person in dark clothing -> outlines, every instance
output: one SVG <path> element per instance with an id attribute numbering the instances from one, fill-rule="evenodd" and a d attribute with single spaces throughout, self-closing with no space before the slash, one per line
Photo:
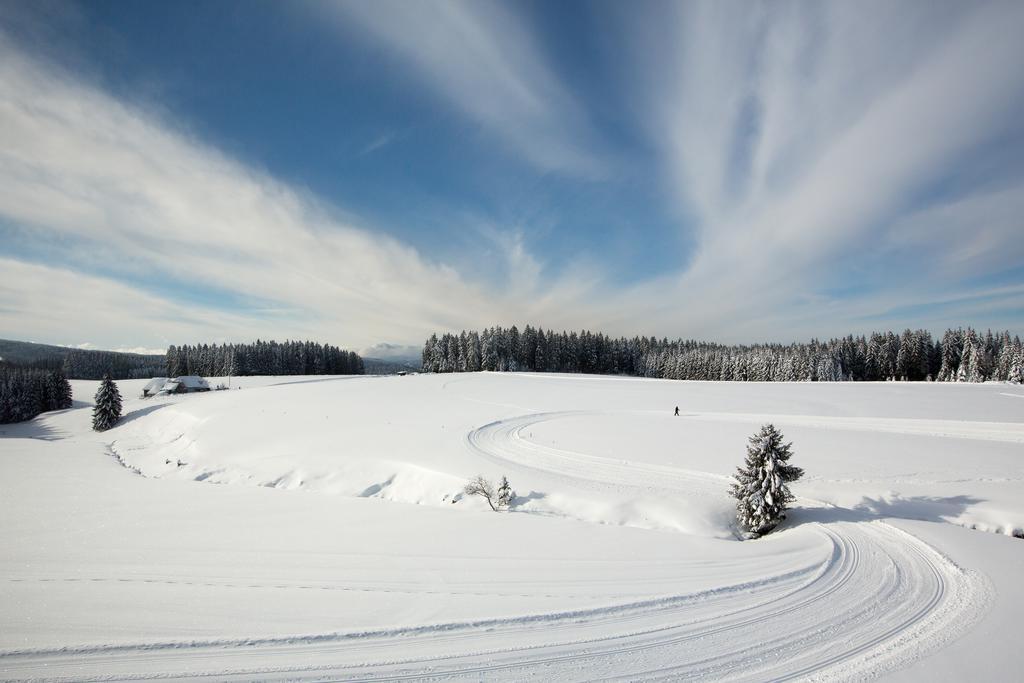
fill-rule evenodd
<path id="1" fill-rule="evenodd" d="M 677 407 L 676 405 L 674 415 L 677 416 L 681 415 L 680 414 L 678 405 Z"/>

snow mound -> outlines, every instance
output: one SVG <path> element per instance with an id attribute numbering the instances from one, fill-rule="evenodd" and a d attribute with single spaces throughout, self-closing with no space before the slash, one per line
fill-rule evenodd
<path id="1" fill-rule="evenodd" d="M 215 484 L 256 486 L 287 490 L 298 490 L 418 504 L 440 504 L 451 501 L 462 488 L 463 479 L 406 462 L 360 455 L 358 447 L 341 439 L 281 439 L 283 424 L 278 420 L 288 413 L 268 417 L 243 428 L 239 409 L 221 409 L 211 414 L 205 412 L 208 403 L 182 401 L 161 408 L 125 426 L 111 445 L 111 449 L 125 465 L 148 477 L 184 479 Z"/>

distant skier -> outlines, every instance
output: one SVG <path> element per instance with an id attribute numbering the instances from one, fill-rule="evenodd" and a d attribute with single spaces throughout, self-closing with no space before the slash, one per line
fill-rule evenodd
<path id="1" fill-rule="evenodd" d="M 677 407 L 676 405 L 674 415 L 677 416 L 681 415 L 680 414 L 678 405 Z"/>

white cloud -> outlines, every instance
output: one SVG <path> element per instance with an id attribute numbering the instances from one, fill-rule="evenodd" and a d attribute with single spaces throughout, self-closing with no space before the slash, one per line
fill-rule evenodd
<path id="1" fill-rule="evenodd" d="M 200 307 L 180 304 L 144 292 L 111 279 L 81 274 L 62 268 L 26 263 L 0 256 L 0 271 L 5 275 L 0 280 L 0 327 L 19 337 L 50 340 L 66 338 L 70 334 L 95 341 L 72 345 L 78 348 L 117 348 L 116 339 L 144 339 L 155 345 L 207 339 L 228 329 L 253 340 L 267 329 L 261 320 Z"/>
<path id="2" fill-rule="evenodd" d="M 601 318 L 594 276 L 571 268 L 541 281 L 538 262 L 527 252 L 519 233 L 488 228 L 488 245 L 498 245 L 487 276 L 470 281 L 451 265 L 430 261 L 411 247 L 342 217 L 340 209 L 238 162 L 167 122 L 167 117 L 115 98 L 71 74 L 20 53 L 0 36 L 0 215 L 17 228 L 23 242 L 48 251 L 46 265 L 0 255 L 0 326 L 16 337 L 64 340 L 70 335 L 105 347 L 134 346 L 155 348 L 166 344 L 263 338 L 310 338 L 359 349 L 384 339 L 417 345 L 432 330 L 466 329 L 491 324 L 591 325 Z"/>
<path id="3" fill-rule="evenodd" d="M 328 335 L 327 341 L 360 346 L 385 338 L 414 341 L 432 328 L 468 326 L 493 317 L 495 307 L 522 311 L 528 294 L 516 281 L 500 282 L 501 293 L 465 280 L 452 267 L 426 260 L 412 248 L 338 218 L 337 210 L 260 172 L 248 168 L 167 124 L 161 117 L 122 102 L 51 67 L 44 66 L 0 42 L 0 213 L 72 263 L 43 269 L 6 260 L 2 301 L 12 328 L 21 334 L 66 337 L 69 328 L 99 343 L 131 339 L 146 344 L 226 337 Z M 244 303 L 229 317 L 215 312 L 220 305 L 203 308 L 136 291 L 117 280 L 160 284 L 165 292 L 181 285 L 233 295 Z M 108 327 L 102 336 L 84 331 L 94 326 L 97 305 L 104 311 Z M 102 266 L 112 277 L 102 280 L 76 274 L 83 268 Z M 78 281 L 108 292 L 104 303 Z M 515 264 L 526 262 L 524 254 L 514 250 L 510 257 Z M 65 288 L 53 288 L 45 279 L 63 281 Z M 108 301 L 121 301 L 119 317 Z M 140 318 L 148 327 L 140 334 Z"/>

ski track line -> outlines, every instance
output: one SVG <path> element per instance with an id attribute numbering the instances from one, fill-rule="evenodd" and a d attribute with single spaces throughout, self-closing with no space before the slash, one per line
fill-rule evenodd
<path id="1" fill-rule="evenodd" d="M 223 580 L 189 580 L 157 578 L 90 577 L 86 576 L 64 577 L 40 577 L 32 576 L 0 578 L 3 582 L 21 584 L 44 583 L 70 583 L 122 585 L 127 584 L 139 584 L 239 589 L 338 591 L 362 593 L 389 593 L 413 595 L 466 596 L 494 598 L 540 598 L 561 599 L 570 598 L 596 600 L 607 599 L 608 595 L 577 593 L 530 593 L 503 591 L 461 590 L 454 589 L 440 590 L 388 586 L 384 585 L 338 585 L 315 582 L 296 583 L 280 582 L 253 582 L 246 580 L 229 581 Z M 0 650 L 0 656 L 6 654 Z"/>
<path id="2" fill-rule="evenodd" d="M 571 412 L 536 413 L 490 423 L 470 432 L 465 439 L 474 452 L 500 464 L 510 463 L 568 480 L 577 485 L 583 482 L 619 489 L 623 487 L 649 489 L 664 489 L 709 495 L 719 495 L 729 482 L 729 477 L 703 472 L 590 455 L 535 443 L 523 436 L 524 430 L 537 424 L 566 417 L 611 414 L 593 411 L 575 411 Z"/>

